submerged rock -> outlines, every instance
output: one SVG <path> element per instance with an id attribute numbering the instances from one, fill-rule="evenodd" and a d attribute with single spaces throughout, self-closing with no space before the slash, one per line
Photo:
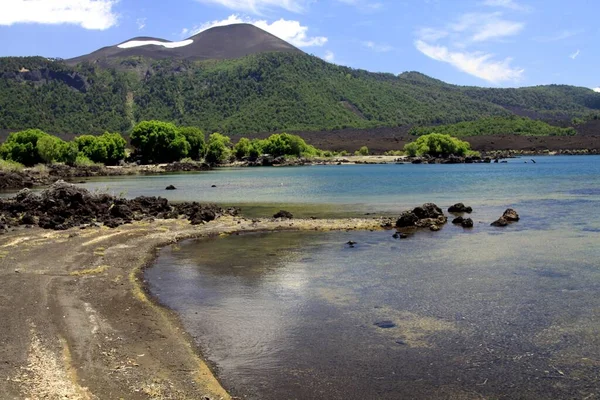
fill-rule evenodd
<path id="1" fill-rule="evenodd" d="M 471 206 L 466 206 L 462 203 L 456 203 L 448 208 L 448 212 L 455 213 L 470 213 L 473 211 Z"/>
<path id="2" fill-rule="evenodd" d="M 293 219 L 293 214 L 290 212 L 284 210 L 280 210 L 280 211 L 273 215 L 273 218 L 292 219 Z"/>
<path id="3" fill-rule="evenodd" d="M 470 218 L 466 218 L 461 222 L 461 226 L 464 228 L 472 228 L 474 225 L 474 223 L 472 219 Z"/>
<path id="4" fill-rule="evenodd" d="M 459 216 L 457 217 L 452 220 L 452 224 L 462 224 L 464 222 L 465 218 L 461 216 Z"/>
<path id="5" fill-rule="evenodd" d="M 513 209 L 508 208 L 503 214 L 503 218 L 504 218 L 508 221 L 515 222 L 520 220 L 520 218 L 517 212 Z"/>
<path id="6" fill-rule="evenodd" d="M 173 185 L 169 185 L 164 189 L 167 190 L 176 190 L 177 188 Z"/>
<path id="7" fill-rule="evenodd" d="M 501 227 L 505 227 L 506 226 L 510 223 L 515 222 L 520 220 L 520 218 L 517 212 L 513 209 L 508 208 L 503 214 L 502 217 L 492 223 L 491 226 Z"/>

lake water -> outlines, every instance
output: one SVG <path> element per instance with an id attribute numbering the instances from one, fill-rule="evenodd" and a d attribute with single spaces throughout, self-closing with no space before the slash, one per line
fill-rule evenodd
<path id="1" fill-rule="evenodd" d="M 393 213 L 430 201 L 444 208 L 460 200 L 474 207 L 475 228 L 468 230 L 448 224 L 439 232 L 421 231 L 404 240 L 393 239 L 390 231 L 362 232 L 312 232 L 260 233 L 185 242 L 162 249 L 154 266 L 145 272 L 150 290 L 163 304 L 175 310 L 217 372 L 226 389 L 243 399 L 560 398 L 594 398 L 600 389 L 600 157 L 538 157 L 535 164 L 517 158 L 507 164 L 339 166 L 229 170 L 201 174 L 117 179 L 108 181 L 109 190 L 127 191 L 127 196 L 166 194 L 173 200 L 200 200 L 242 205 L 258 215 L 280 207 L 305 215 Z M 488 226 L 507 207 L 516 208 L 522 220 L 503 229 Z M 162 192 L 167 183 L 180 188 L 174 192 Z M 359 242 L 353 249 L 344 244 L 349 240 Z"/>
<path id="2" fill-rule="evenodd" d="M 533 164 L 530 159 L 510 159 L 508 164 L 403 165 L 357 165 L 224 169 L 200 173 L 104 178 L 89 181 L 83 185 L 91 190 L 106 191 L 128 197 L 160 195 L 174 201 L 198 201 L 240 206 L 248 215 L 268 216 L 283 207 L 298 216 L 336 216 L 363 215 L 367 213 L 396 213 L 426 201 L 447 205 L 460 201 L 467 201 L 481 213 L 497 214 L 503 207 L 525 202 L 534 202 L 540 199 L 564 201 L 600 199 L 600 156 L 534 157 L 537 163 Z M 166 191 L 165 187 L 172 184 L 179 190 Z"/>

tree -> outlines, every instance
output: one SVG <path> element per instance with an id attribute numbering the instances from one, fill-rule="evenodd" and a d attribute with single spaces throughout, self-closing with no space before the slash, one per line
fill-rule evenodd
<path id="1" fill-rule="evenodd" d="M 27 166 L 31 166 L 43 162 L 43 160 L 38 152 L 37 145 L 39 139 L 50 135 L 38 129 L 30 129 L 18 132 L 11 133 L 5 142 L 0 148 L 0 156 L 4 159 L 18 162 Z"/>
<path id="2" fill-rule="evenodd" d="M 209 138 L 205 160 L 209 163 L 214 164 L 224 163 L 230 160 L 231 154 L 231 145 L 230 138 L 219 133 L 214 133 L 209 136 Z"/>
<path id="3" fill-rule="evenodd" d="M 469 142 L 462 141 L 449 135 L 433 133 L 427 135 L 421 136 L 416 140 L 405 145 L 404 148 L 408 155 L 415 156 L 430 155 L 436 157 L 447 157 L 452 154 L 458 156 L 468 155 L 471 151 Z"/>
<path id="4" fill-rule="evenodd" d="M 189 154 L 191 158 L 196 160 L 204 157 L 206 149 L 205 136 L 201 129 L 194 127 L 180 127 L 179 132 L 183 135 L 190 146 Z"/>
<path id="5" fill-rule="evenodd" d="M 289 156 L 295 156 L 299 157 L 304 156 L 315 156 L 320 152 L 312 146 L 307 144 L 301 137 L 293 134 L 281 133 L 283 134 L 273 134 L 261 144 L 263 145 L 262 151 L 276 157 L 288 155 Z"/>
<path id="6" fill-rule="evenodd" d="M 51 164 L 55 162 L 62 162 L 63 151 L 63 147 L 67 145 L 65 142 L 57 137 L 49 135 L 46 135 L 39 138 L 37 142 L 37 150 L 39 155 L 43 161 L 47 164 Z"/>
<path id="7" fill-rule="evenodd" d="M 248 138 L 242 137 L 234 147 L 234 154 L 236 158 L 240 159 L 242 158 L 250 155 L 250 151 L 252 147 L 252 143 Z"/>
<path id="8" fill-rule="evenodd" d="M 188 155 L 190 149 L 190 145 L 174 124 L 154 120 L 141 122 L 134 127 L 131 136 L 131 144 L 134 146 L 141 157 L 143 162 L 154 162 L 156 163 L 177 161 Z"/>
<path id="9" fill-rule="evenodd" d="M 75 140 L 79 149 L 85 157 L 96 163 L 103 163 L 109 165 L 115 165 L 125 158 L 126 141 L 119 133 L 111 133 L 105 132 L 104 134 L 99 136 L 87 135 L 78 136 Z"/>

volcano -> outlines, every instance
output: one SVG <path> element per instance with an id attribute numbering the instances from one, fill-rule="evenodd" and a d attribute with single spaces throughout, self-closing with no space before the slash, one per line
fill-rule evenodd
<path id="1" fill-rule="evenodd" d="M 299 49 L 279 38 L 251 24 L 233 24 L 231 25 L 211 28 L 179 42 L 174 42 L 163 39 L 150 37 L 136 37 L 115 45 L 102 48 L 89 54 L 66 60 L 71 65 L 83 62 L 93 62 L 117 58 L 124 58 L 134 56 L 139 56 L 151 59 L 211 60 L 234 59 L 249 55 L 270 52 L 288 52 L 303 53 Z"/>

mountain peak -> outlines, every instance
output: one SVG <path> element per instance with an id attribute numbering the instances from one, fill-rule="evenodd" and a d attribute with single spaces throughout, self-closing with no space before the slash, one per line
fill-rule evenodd
<path id="1" fill-rule="evenodd" d="M 152 59 L 212 60 L 241 58 L 248 55 L 269 52 L 302 52 L 299 49 L 279 38 L 253 25 L 244 23 L 210 28 L 184 40 L 175 42 L 159 38 L 147 37 L 137 37 L 127 40 L 116 45 L 102 48 L 89 54 L 67 60 L 68 64 L 75 64 L 86 61 L 92 62 L 103 60 L 136 56 L 140 56 Z"/>

